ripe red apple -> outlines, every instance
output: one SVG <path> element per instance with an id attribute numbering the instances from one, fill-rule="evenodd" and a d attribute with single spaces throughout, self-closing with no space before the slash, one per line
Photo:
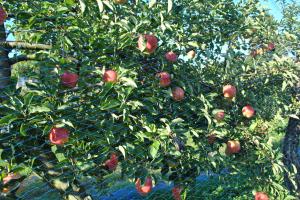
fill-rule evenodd
<path id="1" fill-rule="evenodd" d="M 69 131 L 67 129 L 63 128 L 59 128 L 53 127 L 50 132 L 49 137 L 50 142 L 53 144 L 58 145 L 62 145 L 67 142 L 68 142 L 69 136 Z"/>
<path id="2" fill-rule="evenodd" d="M 255 115 L 255 111 L 254 108 L 249 105 L 247 105 L 242 108 L 242 112 L 243 116 L 247 118 L 251 118 Z"/>
<path id="3" fill-rule="evenodd" d="M 64 86 L 72 88 L 76 87 L 79 77 L 77 74 L 68 72 L 65 72 L 60 76 L 61 82 Z"/>
<path id="4" fill-rule="evenodd" d="M 212 133 L 212 134 L 209 135 L 207 139 L 208 139 L 208 143 L 211 144 L 213 144 L 216 140 L 217 139 L 216 135 Z"/>
<path id="5" fill-rule="evenodd" d="M 230 155 L 231 154 L 237 153 L 239 152 L 241 148 L 240 146 L 240 142 L 238 141 L 231 140 L 227 142 L 226 154 Z"/>
<path id="6" fill-rule="evenodd" d="M 137 179 L 135 185 L 136 189 L 140 195 L 144 196 L 148 194 L 150 192 L 151 192 L 153 186 L 152 185 L 152 179 L 151 177 L 147 177 L 145 182 L 144 186 L 141 186 L 141 182 L 140 178 Z"/>
<path id="7" fill-rule="evenodd" d="M 223 110 L 217 110 L 213 112 L 214 116 L 215 119 L 219 122 L 223 120 L 225 116 L 225 111 Z"/>
<path id="8" fill-rule="evenodd" d="M 161 78 L 160 79 L 160 86 L 162 87 L 166 87 L 170 85 L 171 83 L 171 77 L 169 73 L 165 72 L 161 72 L 157 74 L 157 77 Z"/>
<path id="9" fill-rule="evenodd" d="M 269 200 L 269 198 L 267 194 L 263 192 L 256 192 L 255 196 L 255 200 Z"/>
<path id="10" fill-rule="evenodd" d="M 165 54 L 165 58 L 169 61 L 172 62 L 176 62 L 177 61 L 177 57 L 179 57 L 172 51 L 168 52 Z"/>
<path id="11" fill-rule="evenodd" d="M 195 52 L 194 50 L 190 50 L 187 54 L 187 56 L 189 59 L 193 59 L 194 58 L 196 53 Z"/>
<path id="12" fill-rule="evenodd" d="M 268 48 L 266 48 L 270 51 L 274 51 L 275 49 L 275 44 L 271 42 L 268 44 Z"/>
<path id="13" fill-rule="evenodd" d="M 127 0 L 114 0 L 114 3 L 118 4 L 122 4 L 127 3 Z"/>
<path id="14" fill-rule="evenodd" d="M 172 193 L 174 200 L 181 200 L 181 195 L 180 194 L 182 189 L 178 186 L 176 186 L 172 189 Z"/>
<path id="15" fill-rule="evenodd" d="M 179 87 L 175 87 L 172 91 L 172 95 L 174 100 L 176 101 L 180 101 L 184 99 L 184 95 L 185 93 L 183 89 Z"/>
<path id="16" fill-rule="evenodd" d="M 158 46 L 158 41 L 156 37 L 152 35 L 146 34 L 144 35 L 140 35 L 138 39 L 138 47 L 140 50 L 140 51 L 144 52 L 145 50 L 150 54 L 154 52 Z"/>
<path id="17" fill-rule="evenodd" d="M 18 173 L 9 173 L 8 175 L 4 177 L 2 181 L 3 185 L 4 185 L 8 183 L 12 180 L 15 180 L 21 178 L 21 175 Z"/>
<path id="18" fill-rule="evenodd" d="M 225 85 L 223 88 L 223 94 L 225 98 L 227 98 L 231 99 L 235 97 L 236 95 L 236 87 L 232 85 Z"/>
<path id="19" fill-rule="evenodd" d="M 105 166 L 111 171 L 113 171 L 117 168 L 118 164 L 118 158 L 116 154 L 114 153 L 112 153 L 110 157 L 110 159 L 109 159 L 105 162 Z"/>
<path id="20" fill-rule="evenodd" d="M 2 7 L 0 7 L 0 25 L 4 24 L 5 21 L 7 17 L 7 14 L 4 8 Z"/>
<path id="21" fill-rule="evenodd" d="M 103 75 L 103 81 L 105 82 L 109 82 L 113 83 L 117 82 L 117 76 L 118 76 L 116 71 L 112 70 L 106 70 L 104 74 Z"/>

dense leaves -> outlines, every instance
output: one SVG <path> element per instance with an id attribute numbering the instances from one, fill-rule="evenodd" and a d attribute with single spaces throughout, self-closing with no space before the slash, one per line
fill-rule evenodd
<path id="1" fill-rule="evenodd" d="M 299 111 L 299 105 L 293 96 L 293 87 L 299 79 L 299 71 L 297 37 L 290 29 L 299 30 L 299 23 L 291 28 L 289 22 L 278 23 L 254 0 L 236 3 L 227 0 L 205 1 L 194 0 L 168 1 L 104 1 L 100 0 L 30 1 L 11 1 L 2 4 L 13 16 L 13 22 L 6 26 L 16 39 L 33 43 L 52 44 L 52 50 L 36 52 L 44 58 L 39 62 L 31 63 L 33 71 L 22 73 L 27 64 L 18 63 L 14 74 L 35 79 L 19 89 L 12 87 L 3 92 L 7 99 L 1 103 L 0 136 L 1 162 L 0 166 L 2 179 L 11 173 L 22 173 L 24 179 L 29 173 L 23 172 L 29 169 L 43 175 L 46 180 L 52 180 L 53 176 L 49 170 L 59 174 L 59 178 L 78 186 L 83 177 L 94 177 L 105 186 L 108 175 L 117 168 L 125 178 L 138 179 L 137 186 L 143 195 L 152 190 L 152 176 L 154 181 L 161 179 L 173 182 L 178 188 L 173 195 L 178 196 L 184 190 L 188 191 L 187 198 L 193 199 L 193 195 L 204 195 L 217 199 L 230 190 L 229 199 L 236 198 L 254 199 L 253 191 L 264 192 L 274 199 L 286 199 L 289 194 L 283 184 L 283 167 L 280 150 L 275 148 L 269 133 L 278 131 L 272 128 L 277 121 Z M 222 180 L 219 190 L 208 194 L 193 193 L 196 178 L 202 170 L 219 173 L 224 169 L 228 171 Z M 65 131 L 57 147 L 51 139 L 54 127 Z M 216 118 L 214 110 L 223 110 L 222 119 Z M 30 54 L 29 50 L 19 50 L 19 54 Z M 65 196 L 75 187 L 67 186 Z M 147 176 L 145 187 L 140 185 Z M 162 73 L 168 77 L 163 80 Z M 288 15 L 284 20 L 291 20 Z"/>

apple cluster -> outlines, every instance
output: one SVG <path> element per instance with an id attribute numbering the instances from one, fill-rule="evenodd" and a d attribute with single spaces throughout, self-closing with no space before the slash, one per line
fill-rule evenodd
<path id="1" fill-rule="evenodd" d="M 153 35 L 148 34 L 144 34 L 139 36 L 137 41 L 138 45 L 138 49 L 142 52 L 146 54 L 150 54 L 154 53 L 158 46 L 158 39 Z M 57 145 L 62 145 L 67 142 L 68 142 L 69 132 L 66 128 L 57 128 L 55 127 L 51 129 L 49 138 L 51 143 Z M 69 88 L 73 88 L 77 85 L 79 78 L 78 74 L 65 71 L 60 77 L 62 85 Z M 136 188 L 140 195 L 144 196 L 151 192 L 153 186 L 151 177 L 147 177 L 144 186 L 141 185 L 141 181 L 138 177 L 135 184 Z M 227 155 L 235 154 L 240 152 L 241 148 L 240 142 L 237 140 L 227 140 L 226 152 Z M 118 83 L 118 75 L 116 71 L 111 69 L 107 69 L 103 74 L 102 79 L 104 83 Z M 167 72 L 163 71 L 156 74 L 156 76 L 159 80 L 160 87 L 165 88 L 171 86 L 171 75 Z M 236 87 L 233 85 L 225 85 L 223 88 L 223 94 L 226 100 L 230 102 L 236 97 L 237 91 Z M 118 158 L 116 154 L 112 153 L 110 157 L 103 165 L 110 171 L 114 171 L 118 165 Z M 177 86 L 172 89 L 172 97 L 174 101 L 182 101 L 185 95 L 185 91 L 180 87 Z M 255 109 L 250 105 L 245 105 L 242 109 L 242 115 L 246 118 L 251 119 L 255 114 Z M 172 51 L 170 51 L 165 54 L 165 58 L 168 62 L 172 63 L 176 62 L 178 58 L 177 54 Z M 217 110 L 213 112 L 214 117 L 217 122 L 223 121 L 225 117 L 225 110 Z M 178 185 L 172 189 L 173 196 L 175 200 L 181 200 L 180 195 L 181 189 Z M 217 138 L 215 134 L 208 135 L 208 143 L 213 144 Z M 193 59 L 195 56 L 195 50 L 190 50 L 187 54 L 188 59 Z M 258 193 L 255 198 L 258 199 L 262 199 L 263 194 Z M 269 50 L 276 48 L 269 43 Z"/>

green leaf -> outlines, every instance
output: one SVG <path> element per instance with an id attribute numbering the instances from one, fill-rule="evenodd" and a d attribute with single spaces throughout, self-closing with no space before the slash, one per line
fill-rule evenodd
<path id="1" fill-rule="evenodd" d="M 102 104 L 101 105 L 101 110 L 106 110 L 117 107 L 121 104 L 120 103 L 119 101 L 114 99 L 115 100 L 109 100 L 105 102 Z"/>
<path id="2" fill-rule="evenodd" d="M 286 81 L 283 81 L 282 86 L 282 91 L 284 91 L 286 89 L 287 85 L 288 85 Z"/>
<path id="3" fill-rule="evenodd" d="M 173 120 L 170 122 L 173 124 L 178 124 L 183 122 L 185 121 L 181 118 L 177 118 Z"/>
<path id="4" fill-rule="evenodd" d="M 172 0 L 168 0 L 168 12 L 170 12 L 172 10 L 173 4 Z"/>
<path id="5" fill-rule="evenodd" d="M 124 157 L 124 160 L 126 158 L 125 149 L 123 146 L 120 146 L 118 147 Z"/>
<path id="6" fill-rule="evenodd" d="M 137 86 L 134 80 L 130 78 L 124 77 L 122 77 L 121 80 L 123 83 L 124 81 L 123 85 L 128 86 L 130 86 L 134 88 L 137 88 Z"/>
<path id="7" fill-rule="evenodd" d="M 104 10 L 104 6 L 102 0 L 97 0 L 98 7 L 100 12 L 103 12 Z"/>
<path id="8" fill-rule="evenodd" d="M 149 3 L 149 8 L 151 8 L 155 5 L 157 1 L 155 0 L 150 0 Z"/>
<path id="9" fill-rule="evenodd" d="M 79 0 L 81 12 L 84 13 L 85 9 L 86 9 L 86 5 L 84 0 Z"/>
<path id="10" fill-rule="evenodd" d="M 1 118 L 0 121 L 0 126 L 3 126 L 11 124 L 12 122 L 18 119 L 18 117 L 13 114 L 8 114 L 10 115 L 7 115 Z"/>
<path id="11" fill-rule="evenodd" d="M 20 133 L 22 136 L 26 136 L 27 135 L 27 131 L 29 127 L 29 125 L 24 123 L 22 123 L 20 127 Z"/>
<path id="12" fill-rule="evenodd" d="M 113 11 L 114 9 L 114 8 L 110 3 L 109 1 L 103 1 L 103 3 Z"/>
<path id="13" fill-rule="evenodd" d="M 49 112 L 52 110 L 50 108 L 44 105 L 45 106 L 37 106 L 31 107 L 29 108 L 29 112 L 30 114 L 37 113 Z"/>
<path id="14" fill-rule="evenodd" d="M 160 146 L 160 142 L 158 141 L 157 141 L 153 142 L 153 143 L 150 147 L 150 154 L 153 159 L 157 158 L 156 157 Z"/>
<path id="15" fill-rule="evenodd" d="M 190 46 L 198 48 L 199 46 L 199 44 L 198 43 L 194 41 L 190 41 L 189 43 L 188 41 L 188 45 L 190 45 Z"/>
<path id="16" fill-rule="evenodd" d="M 66 160 L 66 158 L 63 153 L 56 153 L 55 155 L 57 159 L 59 162 L 64 162 L 62 161 Z"/>
<path id="17" fill-rule="evenodd" d="M 75 3 L 75 1 L 73 0 L 65 0 L 65 3 L 69 6 L 73 6 Z"/>
<path id="18" fill-rule="evenodd" d="M 24 104 L 25 106 L 29 106 L 33 98 L 34 94 L 35 93 L 29 93 L 25 95 L 24 98 Z"/>

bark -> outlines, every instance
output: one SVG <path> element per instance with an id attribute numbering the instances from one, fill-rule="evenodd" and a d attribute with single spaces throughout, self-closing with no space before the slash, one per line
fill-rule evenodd
<path id="1" fill-rule="evenodd" d="M 9 60 L 8 55 L 9 51 L 8 50 L 4 48 L 0 45 L 0 89 L 2 89 L 8 86 L 9 86 L 10 80 L 11 71 L 10 67 L 11 67 L 8 60 Z M 2 42 L 6 40 L 6 36 L 5 29 L 4 25 L 0 25 L 0 41 Z"/>
<path id="2" fill-rule="evenodd" d="M 290 117 L 286 131 L 286 134 L 284 138 L 283 147 L 283 152 L 284 156 L 283 161 L 286 167 L 290 170 L 291 170 L 293 165 L 297 168 L 297 173 L 293 179 L 293 177 L 289 177 L 287 173 L 285 175 L 285 180 L 286 184 L 290 191 L 297 192 L 300 198 L 300 160 L 299 149 L 300 127 L 300 116 L 296 116 L 294 117 Z M 300 100 L 300 82 L 299 82 L 294 91 L 295 91 L 295 95 L 296 99 Z M 296 185 L 295 185 L 291 182 L 293 181 Z"/>
<path id="3" fill-rule="evenodd" d="M 294 182 L 295 181 L 297 185 L 298 186 L 293 186 L 291 179 L 293 179 L 287 175 L 289 174 L 285 174 L 285 181 L 287 185 L 287 186 L 291 191 L 295 191 L 300 192 L 300 158 L 298 154 L 299 143 L 300 131 L 300 120 L 292 117 L 289 120 L 288 126 L 286 130 L 286 134 L 284 140 L 283 151 L 284 157 L 283 161 L 286 166 L 290 170 L 292 169 L 292 165 L 296 166 L 297 172 Z"/>

